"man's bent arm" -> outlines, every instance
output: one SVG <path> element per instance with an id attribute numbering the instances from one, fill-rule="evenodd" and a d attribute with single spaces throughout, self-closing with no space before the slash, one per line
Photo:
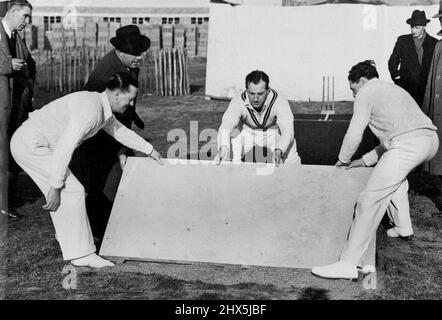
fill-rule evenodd
<path id="1" fill-rule="evenodd" d="M 113 116 L 107 125 L 106 124 L 103 128 L 107 133 L 113 137 L 119 142 L 125 146 L 129 147 L 129 148 L 137 150 L 144 153 L 148 155 L 152 153 L 154 147 L 148 142 L 136 133 L 125 126 L 120 122 Z"/>
<path id="2" fill-rule="evenodd" d="M 281 137 L 276 145 L 276 149 L 280 149 L 282 152 L 286 153 L 289 146 L 294 138 L 294 118 L 291 110 L 288 101 L 283 101 L 281 105 L 278 106 L 277 119 L 277 124 L 281 132 Z"/>
<path id="3" fill-rule="evenodd" d="M 230 150 L 230 137 L 231 133 L 235 126 L 239 123 L 241 116 L 241 109 L 236 100 L 232 100 L 229 105 L 222 118 L 222 122 L 218 134 L 218 150 L 221 146 L 225 146 Z"/>
<path id="4" fill-rule="evenodd" d="M 370 120 L 371 108 L 369 102 L 370 96 L 364 92 L 361 92 L 361 95 L 356 97 L 354 104 L 354 112 L 348 129 L 345 135 L 340 151 L 338 158 L 342 163 L 349 163 L 352 157 L 357 150 L 362 140 L 363 134 Z"/>

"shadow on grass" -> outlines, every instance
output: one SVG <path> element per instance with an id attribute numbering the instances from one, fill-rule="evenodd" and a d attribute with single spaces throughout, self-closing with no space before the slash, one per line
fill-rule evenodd
<path id="1" fill-rule="evenodd" d="M 299 300 L 329 300 L 328 290 L 317 288 L 310 287 L 302 290 L 300 295 Z"/>

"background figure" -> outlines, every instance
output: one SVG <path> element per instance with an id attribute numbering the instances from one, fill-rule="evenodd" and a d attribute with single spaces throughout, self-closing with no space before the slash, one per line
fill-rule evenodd
<path id="1" fill-rule="evenodd" d="M 28 117 L 29 112 L 33 111 L 32 103 L 33 95 L 33 90 L 36 72 L 36 65 L 24 41 L 20 36 L 18 32 L 23 30 L 30 21 L 32 10 L 32 6 L 27 0 L 12 0 L 7 3 L 7 10 L 3 19 L 0 19 L 0 34 L 7 39 L 7 51 L 6 55 L 10 55 L 9 62 L 12 66 L 12 72 L 10 76 L 11 81 L 12 105 L 9 117 L 7 133 L 8 132 L 9 141 L 15 131 Z M 15 162 L 11 156 L 8 164 L 10 172 L 9 176 L 10 180 L 9 194 L 12 201 L 15 199 L 17 178 L 20 168 Z"/>
<path id="2" fill-rule="evenodd" d="M 439 40 L 435 47 L 427 83 L 422 109 L 432 120 L 435 125 L 439 128 L 442 128 L 442 40 Z M 439 175 L 442 180 L 442 152 L 440 148 L 435 157 L 424 166 L 424 170 L 433 175 Z M 442 27 L 442 2 L 438 13 L 432 17 L 434 18 L 438 18 Z M 440 198 L 436 202 L 437 208 L 442 209 L 442 201 Z M 442 131 L 438 130 L 439 139 L 442 140 Z M 437 35 L 442 36 L 442 29 Z"/>
<path id="3" fill-rule="evenodd" d="M 422 104 L 428 75 L 434 48 L 436 44 L 437 40 L 433 37 L 426 33 L 425 27 L 430 20 L 427 19 L 424 11 L 414 10 L 411 17 L 405 21 L 410 25 L 412 34 L 402 35 L 398 38 L 389 60 L 388 65 L 392 80 L 398 85 L 405 89 L 415 100 L 420 107 Z"/>
<path id="4" fill-rule="evenodd" d="M 70 168 L 74 174 L 84 186 L 87 194 L 86 204 L 93 234 L 98 245 L 104 234 L 122 172 L 127 156 L 133 155 L 133 150 L 127 149 L 102 130 L 97 135 L 85 142 L 74 152 Z M 109 41 L 115 48 L 105 55 L 90 76 L 84 90 L 101 92 L 105 90 L 106 83 L 110 76 L 118 72 L 127 74 L 138 83 L 139 67 L 145 52 L 150 46 L 150 38 L 140 34 L 139 28 L 133 24 L 116 29 L 116 36 Z M 122 114 L 116 114 L 116 118 L 129 129 L 133 122 L 142 130 L 145 125 L 135 112 L 135 102 Z M 108 192 L 104 192 L 105 187 Z"/>
<path id="5" fill-rule="evenodd" d="M 3 18 L 5 15 L 7 10 L 7 6 L 9 1 L 7 0 L 0 0 L 0 18 Z"/>

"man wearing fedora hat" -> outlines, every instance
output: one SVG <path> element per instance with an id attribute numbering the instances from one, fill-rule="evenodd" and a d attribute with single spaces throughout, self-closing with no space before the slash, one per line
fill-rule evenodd
<path id="1" fill-rule="evenodd" d="M 442 128 L 442 48 L 442 40 L 439 40 L 435 47 L 429 72 L 428 79 L 423 102 L 422 109 L 438 128 Z M 434 175 L 442 176 L 442 147 L 432 160 L 425 164 L 424 168 L 429 174 Z M 442 27 L 442 2 L 441 0 L 439 12 L 432 18 L 438 18 Z M 442 200 L 439 196 L 436 203 L 439 209 L 442 209 Z M 442 139 L 442 132 L 438 130 L 439 139 Z M 438 36 L 442 36 L 442 30 L 438 32 Z"/>
<path id="2" fill-rule="evenodd" d="M 75 175 L 83 185 L 87 193 L 86 204 L 93 234 L 97 241 L 103 237 L 121 175 L 127 156 L 133 155 L 133 151 L 126 148 L 101 130 L 98 134 L 81 145 L 74 153 L 70 167 Z M 125 73 L 138 82 L 140 64 L 144 54 L 150 46 L 150 39 L 140 33 L 138 26 L 134 25 L 126 25 L 116 30 L 116 36 L 110 39 L 110 43 L 115 47 L 106 54 L 93 71 L 85 86 L 85 90 L 103 92 L 108 78 L 117 73 Z M 125 113 L 116 115 L 117 119 L 130 129 L 133 122 L 138 128 L 143 129 L 145 125 L 135 112 L 135 102 Z"/>
<path id="3" fill-rule="evenodd" d="M 425 27 L 430 20 L 427 19 L 424 11 L 414 10 L 411 17 L 405 21 L 411 28 L 411 34 L 399 36 L 389 60 L 388 65 L 392 80 L 398 85 L 405 89 L 415 100 L 421 106 L 422 104 L 429 70 L 433 53 L 437 40 L 433 37 L 426 33 Z"/>

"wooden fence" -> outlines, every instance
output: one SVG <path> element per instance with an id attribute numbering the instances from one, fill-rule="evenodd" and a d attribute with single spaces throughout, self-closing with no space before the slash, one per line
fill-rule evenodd
<path id="1" fill-rule="evenodd" d="M 97 64 L 110 49 L 106 44 L 94 47 L 85 46 L 81 47 L 58 47 L 52 50 L 40 50 L 32 52 L 37 64 L 37 71 L 36 87 L 50 92 L 56 91 L 62 93 L 67 93 L 82 90 L 92 72 Z M 186 49 L 180 47 L 173 48 L 148 50 L 141 64 L 139 78 L 139 92 L 166 96 L 177 95 L 185 95 L 190 93 L 190 87 L 188 73 L 188 59 Z"/>
<path id="2" fill-rule="evenodd" d="M 74 48 L 84 46 L 106 46 L 108 50 L 112 47 L 108 41 L 115 36 L 115 31 L 122 25 L 118 23 L 99 23 L 87 23 L 78 26 L 74 29 L 65 29 L 61 23 L 55 23 L 50 25 L 50 29 L 45 31 L 44 27 L 36 25 L 28 25 L 23 32 L 23 36 L 31 49 L 48 50 L 52 50 L 64 47 Z M 151 50 L 182 47 L 186 49 L 189 58 L 207 56 L 208 33 L 208 25 L 190 25 L 178 24 L 176 25 L 139 25 L 141 33 L 147 35 L 151 40 Z"/>

